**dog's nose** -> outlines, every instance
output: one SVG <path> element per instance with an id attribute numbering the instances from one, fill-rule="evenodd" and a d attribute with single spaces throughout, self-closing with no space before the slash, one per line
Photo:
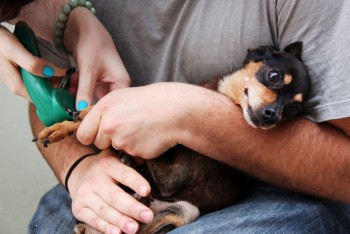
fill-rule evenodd
<path id="1" fill-rule="evenodd" d="M 268 125 L 272 125 L 277 123 L 278 121 L 277 114 L 276 116 L 276 111 L 273 107 L 269 106 L 268 106 L 263 109 L 263 122 Z"/>

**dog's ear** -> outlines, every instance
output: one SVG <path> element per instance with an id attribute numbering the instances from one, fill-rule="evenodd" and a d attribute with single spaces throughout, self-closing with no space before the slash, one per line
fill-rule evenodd
<path id="1" fill-rule="evenodd" d="M 298 41 L 296 42 L 295 42 L 291 44 L 290 44 L 284 48 L 284 52 L 291 54 L 297 58 L 301 61 L 302 61 L 301 57 L 302 55 L 302 51 L 303 45 L 302 41 Z"/>
<path id="2" fill-rule="evenodd" d="M 245 65 L 251 62 L 257 62 L 265 60 L 273 56 L 273 53 L 278 50 L 276 47 L 272 46 L 263 46 L 253 49 L 249 49 L 248 48 L 246 57 L 244 61 L 244 65 Z"/>

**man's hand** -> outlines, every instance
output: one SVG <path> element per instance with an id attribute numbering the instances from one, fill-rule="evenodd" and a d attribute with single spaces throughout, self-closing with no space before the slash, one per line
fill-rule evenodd
<path id="1" fill-rule="evenodd" d="M 135 220 L 145 223 L 151 222 L 153 214 L 149 208 L 138 202 L 117 185 L 122 184 L 132 189 L 142 196 L 148 196 L 150 192 L 150 185 L 144 178 L 133 169 L 123 164 L 111 150 L 105 150 L 95 156 L 91 156 L 84 159 L 74 170 L 69 180 L 70 194 L 73 200 L 72 209 L 74 216 L 79 220 L 88 224 L 104 233 L 120 233 L 121 230 L 124 233 L 135 233 L 138 229 L 138 224 Z"/>
<path id="2" fill-rule="evenodd" d="M 142 196 L 147 196 L 150 192 L 150 185 L 142 176 L 133 169 L 122 163 L 114 152 L 110 150 L 104 150 L 97 155 L 88 157 L 81 161 L 73 171 L 68 181 L 68 185 L 73 202 L 72 209 L 76 218 L 105 233 L 111 233 L 115 229 L 119 234 L 120 230 L 126 233 L 133 233 L 130 228 L 134 225 L 138 226 L 137 220 L 141 222 L 148 222 L 152 220 L 153 215 L 149 208 L 144 206 L 122 190 L 117 184 L 122 184 L 130 188 Z M 52 144 L 45 148 L 42 144 L 38 144 L 39 149 L 55 173 L 58 180 L 64 183 L 69 168 L 83 155 L 96 151 L 95 147 L 82 145 L 74 138 L 68 137 L 58 143 Z M 36 115 L 34 106 L 30 104 L 30 119 L 32 126 L 34 135 L 37 135 L 44 127 Z"/>
<path id="3" fill-rule="evenodd" d="M 188 95 L 192 93 L 192 89 L 198 90 L 206 90 L 195 86 L 177 83 L 160 83 L 142 87 L 117 90 L 109 94 L 100 100 L 84 119 L 78 130 L 77 135 L 80 142 L 87 145 L 94 143 L 99 149 L 107 149 L 111 144 L 114 148 L 126 151 L 130 155 L 137 156 L 148 159 L 158 156 L 178 143 L 179 135 L 181 131 L 181 127 L 188 116 L 190 110 L 186 110 L 188 99 Z"/>

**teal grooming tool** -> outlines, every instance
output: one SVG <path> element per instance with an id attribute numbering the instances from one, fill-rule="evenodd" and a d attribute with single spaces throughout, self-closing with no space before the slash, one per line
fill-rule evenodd
<path id="1" fill-rule="evenodd" d="M 74 72 L 73 68 L 69 70 L 58 88 L 53 87 L 49 79 L 39 77 L 32 74 L 22 68 L 20 68 L 21 75 L 23 79 L 26 88 L 35 106 L 38 117 L 45 126 L 50 126 L 56 123 L 66 120 L 73 120 L 73 112 L 75 112 L 75 99 L 66 89 L 69 83 L 70 75 Z M 25 22 L 20 22 L 16 24 L 14 34 L 28 51 L 37 57 L 41 57 L 39 49 L 35 35 L 31 28 Z"/>

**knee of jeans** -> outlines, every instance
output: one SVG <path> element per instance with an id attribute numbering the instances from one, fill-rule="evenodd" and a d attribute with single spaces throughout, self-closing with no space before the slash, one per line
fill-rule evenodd
<path id="1" fill-rule="evenodd" d="M 333 211 L 328 208 L 324 203 L 315 201 L 313 202 L 308 203 L 310 204 L 304 204 L 300 205 L 303 206 L 300 219 L 304 224 L 304 231 L 310 230 L 309 231 L 314 233 L 316 229 L 318 233 L 335 233 L 336 219 L 337 214 Z"/>

